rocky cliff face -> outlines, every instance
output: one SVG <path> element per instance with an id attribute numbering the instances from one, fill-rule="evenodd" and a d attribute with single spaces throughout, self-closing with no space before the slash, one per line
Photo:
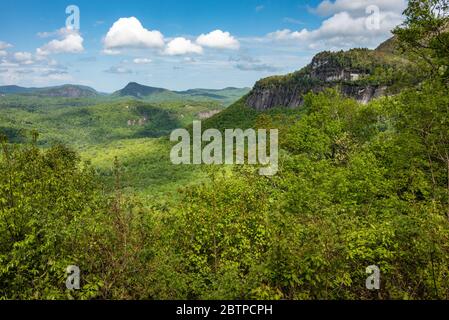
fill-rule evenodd
<path id="1" fill-rule="evenodd" d="M 391 58 L 392 54 L 377 50 L 359 49 L 355 49 L 345 52 L 322 52 L 315 56 L 310 64 L 301 70 L 285 76 L 270 77 L 257 82 L 253 89 L 248 95 L 246 101 L 247 105 L 258 110 L 265 110 L 280 106 L 294 108 L 303 104 L 303 96 L 309 92 L 320 92 L 327 88 L 337 88 L 344 95 L 365 104 L 373 99 L 387 94 L 389 79 L 377 77 L 376 73 L 380 70 L 393 69 L 398 68 L 397 61 Z"/>
<path id="2" fill-rule="evenodd" d="M 257 110 L 262 111 L 281 106 L 282 107 L 294 108 L 302 105 L 303 101 L 303 97 L 306 93 L 311 92 L 318 93 L 333 86 L 319 85 L 309 90 L 305 90 L 300 86 L 298 86 L 291 88 L 281 86 L 269 88 L 265 88 L 255 87 L 248 96 L 246 102 L 247 105 Z M 363 104 L 367 103 L 373 99 L 386 95 L 388 86 L 356 85 L 342 85 L 337 87 L 343 95 L 354 99 Z"/>
<path id="3" fill-rule="evenodd" d="M 340 89 L 343 95 L 354 99 L 363 104 L 367 103 L 373 99 L 386 95 L 388 87 L 379 85 L 375 86 L 369 85 L 364 85 L 360 86 L 356 85 L 343 85 Z"/>
<path id="4" fill-rule="evenodd" d="M 249 95 L 246 101 L 247 105 L 251 107 L 260 111 L 264 111 L 273 108 L 277 106 L 282 106 L 292 108 L 296 107 L 301 105 L 303 101 L 303 95 L 307 93 L 305 89 L 299 85 L 297 85 L 292 87 L 280 85 L 268 87 L 260 86 L 256 85 Z M 324 89 L 321 87 L 316 87 L 312 90 L 318 92 Z"/>

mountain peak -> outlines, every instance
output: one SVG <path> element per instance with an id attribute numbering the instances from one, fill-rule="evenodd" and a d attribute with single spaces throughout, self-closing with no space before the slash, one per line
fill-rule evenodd
<path id="1" fill-rule="evenodd" d="M 130 87 L 136 86 L 140 86 L 144 87 L 144 85 L 142 85 L 136 82 L 129 82 L 125 87 L 125 88 Z"/>
<path id="2" fill-rule="evenodd" d="M 136 82 L 129 82 L 124 88 L 115 92 L 114 95 L 121 96 L 130 96 L 138 98 L 146 97 L 147 96 L 157 93 L 168 91 L 167 89 L 148 86 L 143 85 Z"/>

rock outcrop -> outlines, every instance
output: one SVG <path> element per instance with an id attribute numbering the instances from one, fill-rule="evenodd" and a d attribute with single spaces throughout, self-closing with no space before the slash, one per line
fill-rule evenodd
<path id="1" fill-rule="evenodd" d="M 300 85 L 292 86 L 293 87 L 280 85 L 268 87 L 256 85 L 250 93 L 246 101 L 247 105 L 259 111 L 264 111 L 279 106 L 293 108 L 301 105 L 303 101 L 303 95 L 310 91 L 318 92 L 324 89 L 323 87 L 317 86 L 306 91 L 305 88 Z"/>
<path id="2" fill-rule="evenodd" d="M 200 120 L 204 120 L 210 118 L 216 114 L 217 114 L 222 110 L 211 110 L 209 111 L 199 112 L 198 115 L 197 115 Z"/>
<path id="3" fill-rule="evenodd" d="M 263 111 L 276 107 L 283 107 L 294 108 L 303 104 L 304 95 L 310 92 L 318 93 L 328 88 L 336 88 L 344 95 L 364 104 L 375 98 L 388 94 L 388 88 L 393 80 L 381 74 L 385 70 L 392 70 L 391 74 L 395 74 L 395 70 L 401 66 L 402 61 L 393 57 L 393 53 L 383 51 L 379 49 L 374 50 L 362 49 L 353 49 L 348 51 L 332 52 L 324 52 L 317 54 L 309 65 L 298 71 L 288 75 L 271 77 L 258 81 L 246 99 L 246 104 L 255 109 Z"/>

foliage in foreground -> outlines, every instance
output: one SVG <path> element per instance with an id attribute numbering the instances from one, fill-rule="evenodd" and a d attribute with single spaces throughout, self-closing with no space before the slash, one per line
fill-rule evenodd
<path id="1" fill-rule="evenodd" d="M 149 207 L 142 206 L 137 199 L 122 195 L 120 166 L 116 166 L 115 193 L 108 197 L 89 165 L 81 163 L 73 152 L 59 145 L 43 152 L 33 145 L 14 149 L 5 143 L 1 160 L 0 280 L 3 298 L 29 298 L 200 299 L 388 299 L 448 298 L 449 286 L 448 157 L 448 95 L 434 95 L 433 91 L 444 92 L 443 84 L 431 83 L 418 90 L 409 90 L 396 97 L 378 100 L 364 107 L 331 91 L 307 96 L 303 115 L 258 115 L 257 126 L 280 128 L 281 157 L 279 174 L 273 177 L 259 176 L 252 166 L 221 171 L 211 168 L 210 180 L 198 186 L 182 189 L 179 204 L 154 204 Z M 82 289 L 78 292 L 65 290 L 65 267 L 78 264 L 82 272 Z M 381 290 L 372 293 L 365 288 L 366 266 L 379 265 L 381 272 Z"/>
<path id="2" fill-rule="evenodd" d="M 447 63 L 448 34 L 447 29 L 448 0 L 410 0 L 405 25 L 395 31 L 404 48 L 415 47 L 410 53 L 428 74 L 430 80 L 395 97 L 384 98 L 363 106 L 332 91 L 306 96 L 302 114 L 257 114 L 246 110 L 244 106 L 237 104 L 233 109 L 251 117 L 240 121 L 264 128 L 275 127 L 280 129 L 281 155 L 279 173 L 273 177 L 258 176 L 253 166 L 220 171 L 212 167 L 209 181 L 195 187 L 184 189 L 178 205 L 155 203 L 149 207 L 122 193 L 121 168 L 116 162 L 113 195 L 105 194 L 96 174 L 88 164 L 81 163 L 75 153 L 60 144 L 43 152 L 34 145 L 14 148 L 4 141 L 0 165 L 0 292 L 1 298 L 41 299 L 45 298 L 180 299 L 449 299 L 449 105 Z M 80 266 L 82 287 L 80 291 L 65 290 L 65 267 L 73 264 Z M 366 267 L 375 264 L 381 269 L 381 290 L 372 292 L 365 288 Z M 238 115 L 229 113 L 211 120 L 218 125 L 226 125 Z"/>

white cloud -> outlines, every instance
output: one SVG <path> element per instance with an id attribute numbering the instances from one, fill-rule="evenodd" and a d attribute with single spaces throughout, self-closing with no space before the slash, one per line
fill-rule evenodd
<path id="1" fill-rule="evenodd" d="M 38 37 L 43 38 L 58 37 L 62 37 L 62 38 L 70 34 L 77 33 L 79 33 L 75 30 L 64 27 L 53 31 L 48 32 L 46 31 L 42 32 L 38 32 L 37 35 Z"/>
<path id="2" fill-rule="evenodd" d="M 0 63 L 0 83 L 9 84 L 13 84 L 26 83 L 27 85 L 34 84 L 48 84 L 53 81 L 57 83 L 64 81 L 68 81 L 72 79 L 68 72 L 66 67 L 58 65 L 56 61 L 44 59 L 40 60 L 34 60 L 32 64 L 28 64 L 26 59 L 30 57 L 31 54 L 26 52 L 17 52 L 10 57 L 15 61 L 9 61 L 3 58 Z M 23 60 L 20 63 L 19 60 Z"/>
<path id="3" fill-rule="evenodd" d="M 333 50 L 344 49 L 355 47 L 366 47 L 373 48 L 391 36 L 391 30 L 403 21 L 402 11 L 403 9 L 403 0 L 362 0 L 349 1 L 347 0 L 337 0 L 333 2 L 325 0 L 313 11 L 325 15 L 332 14 L 332 16 L 324 20 L 319 28 L 310 30 L 305 28 L 298 31 L 293 31 L 289 29 L 279 30 L 275 32 L 268 34 L 269 39 L 277 41 L 287 41 L 311 49 L 329 49 Z M 379 22 L 378 27 L 374 27 L 370 23 L 373 17 L 371 12 L 365 12 L 366 8 L 371 5 L 375 5 L 379 6 Z"/>
<path id="4" fill-rule="evenodd" d="M 32 54 L 28 52 L 16 52 L 15 54 L 14 52 L 14 57 L 17 61 L 21 61 L 30 60 L 32 59 Z"/>
<path id="5" fill-rule="evenodd" d="M 62 38 L 59 40 L 53 40 L 41 47 L 36 50 L 37 55 L 41 56 L 45 56 L 50 54 L 69 53 L 80 53 L 84 51 L 83 42 L 84 40 L 80 34 L 76 31 L 62 28 L 56 33 Z"/>
<path id="6" fill-rule="evenodd" d="M 148 64 L 152 62 L 152 60 L 147 58 L 136 58 L 132 61 L 136 64 Z"/>
<path id="7" fill-rule="evenodd" d="M 104 45 L 106 50 L 125 48 L 162 48 L 164 45 L 164 38 L 161 32 L 156 30 L 152 31 L 145 29 L 137 18 L 133 17 L 121 18 L 115 22 L 109 30 L 104 39 Z"/>
<path id="8" fill-rule="evenodd" d="M 196 44 L 192 43 L 192 41 L 181 37 L 179 37 L 172 40 L 168 43 L 164 53 L 168 55 L 181 55 L 194 53 L 195 54 L 201 54 L 204 52 L 203 51 L 202 47 Z"/>
<path id="9" fill-rule="evenodd" d="M 216 30 L 206 34 L 202 34 L 197 38 L 196 42 L 200 45 L 206 47 L 222 49 L 239 49 L 240 45 L 239 41 L 234 38 L 229 32 L 224 32 L 220 30 Z"/>
<path id="10" fill-rule="evenodd" d="M 17 63 L 12 62 L 7 60 L 8 59 L 2 59 L 0 63 L 0 67 L 5 68 L 11 68 L 18 67 L 21 66 Z"/>
<path id="11" fill-rule="evenodd" d="M 14 60 L 20 64 L 22 64 L 29 65 L 34 63 L 32 59 L 33 59 L 32 54 L 29 52 L 17 52 L 13 54 Z"/>
<path id="12" fill-rule="evenodd" d="M 2 50 L 12 47 L 12 45 L 8 43 L 1 41 L 0 42 L 0 50 Z"/>
<path id="13" fill-rule="evenodd" d="M 5 49 L 12 47 L 12 45 L 0 41 L 0 69 L 0 83 L 7 84 L 32 84 L 47 83 L 53 81 L 63 81 L 69 79 L 69 76 L 65 66 L 60 66 L 55 60 L 51 59 L 44 55 L 33 55 L 33 53 L 24 51 L 8 52 Z"/>
<path id="14" fill-rule="evenodd" d="M 259 5 L 257 6 L 256 6 L 255 10 L 256 12 L 260 12 L 260 11 L 264 10 L 265 6 L 263 5 Z"/>
<path id="15" fill-rule="evenodd" d="M 53 59 L 49 59 L 51 60 L 48 60 L 48 65 L 51 66 L 57 66 L 59 65 L 57 61 Z"/>
<path id="16" fill-rule="evenodd" d="M 384 12 L 391 12 L 402 13 L 407 6 L 407 0 L 338 0 L 332 1 L 328 0 L 324 0 L 319 4 L 317 8 L 310 10 L 313 12 L 323 16 L 328 16 L 344 11 L 351 13 L 354 16 L 361 16 L 366 14 L 366 8 L 372 5 L 376 6 Z"/>

